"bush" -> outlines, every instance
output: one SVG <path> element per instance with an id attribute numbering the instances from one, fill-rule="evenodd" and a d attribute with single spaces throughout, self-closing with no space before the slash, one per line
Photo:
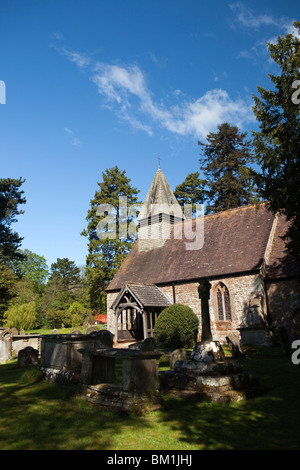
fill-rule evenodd
<path id="1" fill-rule="evenodd" d="M 197 339 L 197 337 L 199 322 L 198 318 L 191 308 L 180 304 L 175 304 L 164 309 L 157 318 L 154 329 L 154 337 L 156 341 L 162 343 L 165 347 L 177 349 L 178 348 L 192 348 Z"/>

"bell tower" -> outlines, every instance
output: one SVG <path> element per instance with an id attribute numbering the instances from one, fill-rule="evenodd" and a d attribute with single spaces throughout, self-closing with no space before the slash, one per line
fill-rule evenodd
<path id="1" fill-rule="evenodd" d="M 182 210 L 161 169 L 159 166 L 143 204 L 137 220 L 139 225 L 138 237 L 139 243 L 139 251 L 146 251 L 161 247 L 170 236 L 171 229 L 173 224 L 182 221 L 184 217 Z"/>

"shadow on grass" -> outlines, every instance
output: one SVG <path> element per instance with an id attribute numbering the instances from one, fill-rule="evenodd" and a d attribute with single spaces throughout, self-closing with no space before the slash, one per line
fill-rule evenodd
<path id="1" fill-rule="evenodd" d="M 202 402 L 194 398 L 181 399 L 169 398 L 165 400 L 165 406 L 160 419 L 168 422 L 172 430 L 180 434 L 180 440 L 196 449 L 253 450 L 285 449 L 289 450 L 300 449 L 300 435 L 299 425 L 300 417 L 300 369 L 285 358 L 280 359 L 258 360 L 246 361 L 244 367 L 255 371 L 261 383 L 267 385 L 274 384 L 272 390 L 258 397 L 230 404 L 223 404 Z"/>
<path id="2" fill-rule="evenodd" d="M 133 429 L 137 432 L 147 426 L 147 422 L 142 417 L 132 416 L 124 416 L 101 411 L 87 404 L 77 388 L 59 386 L 46 381 L 41 373 L 36 367 L 25 369 L 18 368 L 16 364 L 9 363 L 0 366 L 0 401 L 1 405 L 0 420 L 0 450 L 66 450 L 109 449 L 114 448 L 114 439 L 120 433 L 128 434 L 128 440 Z"/>
<path id="3" fill-rule="evenodd" d="M 267 393 L 258 397 L 228 405 L 201 402 L 196 399 L 182 399 L 166 398 L 164 408 L 156 412 L 141 416 L 126 416 L 101 411 L 85 402 L 77 388 L 57 386 L 45 380 L 41 372 L 36 368 L 19 369 L 14 361 L 0 366 L 0 450 L 102 450 L 139 448 L 160 449 L 190 449 L 200 450 L 225 449 L 244 450 L 277 449 L 295 450 L 300 448 L 300 366 L 295 366 L 286 358 L 275 359 L 256 359 L 246 360 L 244 364 L 245 369 L 254 371 L 262 384 L 273 384 L 274 388 Z"/>

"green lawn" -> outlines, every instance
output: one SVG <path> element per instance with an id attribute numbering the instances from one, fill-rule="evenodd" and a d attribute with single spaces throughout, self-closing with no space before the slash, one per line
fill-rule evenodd
<path id="1" fill-rule="evenodd" d="M 63 388 L 45 381 L 39 370 L 35 367 L 24 369 L 18 368 L 16 360 L 0 365 L 0 450 L 83 450 L 96 449 L 119 450 L 179 450 L 236 449 L 300 449 L 300 366 L 293 365 L 290 358 L 274 354 L 274 348 L 268 348 L 274 356 L 266 357 L 251 352 L 251 357 L 244 361 L 244 367 L 257 373 L 261 383 L 275 385 L 269 392 L 259 397 L 229 405 L 199 402 L 195 399 L 166 399 L 163 409 L 140 416 L 125 416 L 101 411 L 86 402 L 77 389 Z"/>

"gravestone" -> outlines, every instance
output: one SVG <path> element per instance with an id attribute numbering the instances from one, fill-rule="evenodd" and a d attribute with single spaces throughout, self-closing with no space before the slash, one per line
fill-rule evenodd
<path id="1" fill-rule="evenodd" d="M 25 367 L 38 365 L 38 357 L 39 353 L 38 350 L 37 350 L 32 347 L 29 346 L 25 348 L 18 351 L 18 366 L 21 367 Z"/>
<path id="2" fill-rule="evenodd" d="M 70 334 L 75 335 L 81 335 L 82 333 L 81 331 L 75 328 L 73 328 L 70 333 Z"/>
<path id="3" fill-rule="evenodd" d="M 141 351 L 154 351 L 156 348 L 157 344 L 154 338 L 152 337 L 148 337 L 150 338 L 147 338 L 141 342 L 132 344 L 128 346 L 129 349 Z"/>
<path id="4" fill-rule="evenodd" d="M 228 403 L 254 396 L 262 393 L 263 389 L 259 384 L 256 378 L 250 372 L 244 371 L 240 363 L 236 359 L 226 358 L 219 342 L 215 341 L 201 341 L 195 345 L 194 349 L 191 355 L 191 359 L 177 361 L 171 370 L 160 371 L 160 390 L 163 395 L 169 393 L 184 397 L 196 394 L 201 399 L 223 403 Z"/>
<path id="5" fill-rule="evenodd" d="M 241 344 L 240 337 L 238 332 L 231 332 L 226 338 L 227 342 L 233 358 L 236 359 L 245 359 L 246 357 Z"/>
<path id="6" fill-rule="evenodd" d="M 191 354 L 191 359 L 194 361 L 200 361 L 206 363 L 214 363 L 224 361 L 225 357 L 223 349 L 218 341 L 203 341 L 196 343 Z"/>
<path id="7" fill-rule="evenodd" d="M 12 342 L 11 340 L 12 338 L 11 334 L 10 329 L 6 328 L 0 330 L 0 363 L 3 363 L 12 359 Z"/>
<path id="8" fill-rule="evenodd" d="M 89 334 L 93 332 L 97 332 L 101 331 L 98 326 L 94 325 L 90 326 L 88 326 L 85 331 L 85 334 Z"/>
<path id="9" fill-rule="evenodd" d="M 181 361 L 186 360 L 187 356 L 187 354 L 186 349 L 182 348 L 174 350 L 172 353 L 171 353 L 169 358 L 170 364 L 170 368 L 173 369 L 174 369 L 175 364 L 177 361 Z"/>

